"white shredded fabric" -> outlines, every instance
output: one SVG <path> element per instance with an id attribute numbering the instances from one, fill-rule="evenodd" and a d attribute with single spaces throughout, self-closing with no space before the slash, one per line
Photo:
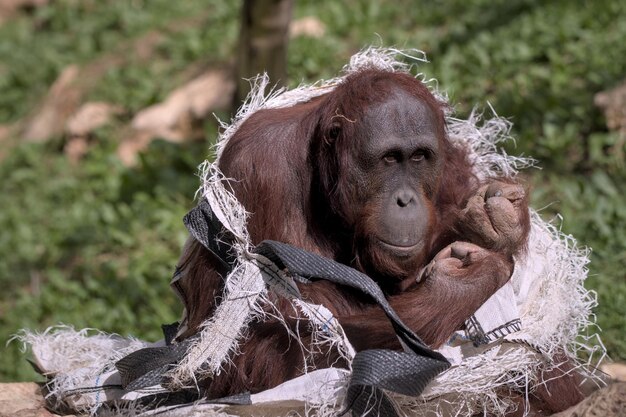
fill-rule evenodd
<path id="1" fill-rule="evenodd" d="M 586 371 L 604 358 L 605 351 L 599 337 L 594 331 L 592 309 L 596 304 L 595 293 L 585 289 L 583 283 L 587 276 L 588 250 L 578 247 L 575 239 L 560 232 L 554 224 L 545 222 L 531 209 L 531 228 L 527 256 L 516 260 L 515 270 L 506 293 L 521 318 L 521 329 L 489 345 L 475 347 L 460 335 L 440 350 L 454 363 L 451 368 L 437 377 L 418 399 L 394 395 L 402 413 L 427 412 L 437 416 L 466 415 L 477 413 L 501 414 L 515 406 L 496 394 L 501 387 L 519 388 L 528 395 L 541 382 L 535 370 L 546 363 L 557 352 L 564 352 L 579 365 L 579 371 L 593 379 L 594 375 Z M 197 379 L 217 374 L 234 353 L 251 320 L 268 316 L 281 319 L 272 308 L 268 290 L 292 300 L 293 308 L 309 320 L 316 349 L 337 349 L 348 362 L 354 357 L 354 351 L 340 325 L 327 308 L 302 301 L 293 279 L 265 258 L 253 252 L 246 226 L 247 212 L 227 188 L 228 179 L 224 178 L 217 167 L 221 153 L 230 138 L 250 115 L 261 109 L 288 107 L 331 91 L 349 75 L 364 68 L 376 68 L 396 72 L 410 72 L 417 62 L 427 62 L 422 51 L 370 47 L 353 56 L 339 77 L 290 90 L 278 89 L 265 94 L 269 81 L 266 74 L 252 80 L 252 92 L 233 120 L 222 124 L 222 133 L 215 147 L 216 162 L 200 165 L 202 184 L 199 192 L 209 203 L 214 213 L 235 238 L 232 249 L 236 257 L 235 267 L 227 277 L 223 298 L 214 315 L 202 324 L 199 339 L 192 345 L 185 358 L 170 372 L 168 388 L 194 387 Z M 129 353 L 148 345 L 135 340 L 121 340 L 118 336 L 99 334 L 88 336 L 85 330 L 79 332 L 64 327 L 46 330 L 43 334 L 25 331 L 16 337 L 31 348 L 37 362 L 53 378 L 52 391 L 57 397 L 76 388 L 93 386 L 94 378 L 112 370 L 114 362 Z M 466 121 L 446 114 L 447 131 L 451 142 L 467 148 L 477 176 L 481 179 L 515 176 L 520 169 L 533 165 L 533 159 L 507 155 L 497 144 L 510 139 L 511 122 L 497 116 L 484 120 L 481 113 L 474 111 Z M 306 382 L 310 388 L 306 396 L 298 399 L 306 403 L 307 414 L 332 415 L 341 409 L 341 387 L 345 387 L 348 371 L 307 369 L 303 379 L 289 381 L 257 398 L 258 402 L 280 397 Z M 76 410 L 94 413 L 101 404 L 91 396 L 85 399 Z M 436 82 L 417 75 L 441 101 L 447 98 L 437 90 Z M 187 412 L 199 409 L 197 405 L 190 405 Z M 312 352 L 311 346 L 303 347 L 303 352 Z M 499 299 L 498 305 L 507 304 Z"/>
<path id="2" fill-rule="evenodd" d="M 225 227 L 234 237 L 232 248 L 235 252 L 237 261 L 225 282 L 224 299 L 216 309 L 215 314 L 201 325 L 200 338 L 192 344 L 184 358 L 168 375 L 171 381 L 169 385 L 173 390 L 188 386 L 198 378 L 208 377 L 219 373 L 221 367 L 230 352 L 235 350 L 242 331 L 253 317 L 262 313 L 260 302 L 267 293 L 265 283 L 250 251 L 251 245 L 246 226 L 247 213 L 234 196 L 221 184 L 224 180 L 215 166 L 204 165 L 206 169 L 203 186 L 203 195 L 212 207 L 214 213 Z"/>
<path id="3" fill-rule="evenodd" d="M 235 241 L 231 246 L 236 254 L 236 261 L 233 269 L 226 278 L 223 299 L 217 307 L 215 313 L 200 326 L 200 338 L 192 344 L 184 358 L 168 375 L 170 388 L 179 389 L 192 385 L 196 380 L 218 375 L 222 367 L 228 360 L 231 353 L 235 351 L 249 322 L 254 318 L 270 314 L 265 307 L 272 305 L 267 296 L 267 288 L 291 299 L 310 320 L 310 324 L 314 330 L 313 334 L 314 348 L 324 345 L 336 346 L 341 356 L 350 359 L 354 356 L 354 352 L 338 322 L 325 307 L 305 302 L 299 299 L 299 292 L 292 278 L 266 258 L 253 252 L 246 226 L 247 213 L 243 207 L 225 187 L 226 180 L 215 164 L 204 163 L 202 167 L 204 180 L 201 188 L 202 196 L 207 199 L 214 213 L 227 230 L 231 232 Z M 273 309 L 275 313 L 273 317 L 285 323 L 277 309 Z M 302 346 L 303 350 L 310 352 L 310 347 Z M 305 365 L 309 362 L 305 356 Z"/>

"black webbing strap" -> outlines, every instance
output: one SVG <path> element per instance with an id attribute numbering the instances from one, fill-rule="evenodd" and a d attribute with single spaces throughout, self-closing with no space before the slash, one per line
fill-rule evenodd
<path id="1" fill-rule="evenodd" d="M 347 406 L 357 416 L 366 414 L 368 410 L 373 409 L 381 416 L 398 416 L 393 403 L 381 390 L 387 390 L 406 395 L 417 396 L 435 376 L 448 368 L 450 364 L 443 355 L 428 348 L 399 318 L 389 304 L 377 284 L 365 274 L 337 262 L 286 244 L 274 241 L 264 241 L 256 248 L 256 252 L 270 259 L 280 268 L 287 268 L 291 274 L 296 274 L 308 280 L 323 279 L 360 290 L 374 299 L 388 316 L 398 336 L 410 350 L 410 352 L 400 352 L 376 349 L 362 351 L 357 353 L 352 364 L 352 373 L 347 394 Z"/>
<path id="2" fill-rule="evenodd" d="M 193 237 L 215 256 L 226 270 L 230 271 L 236 258 L 232 252 L 230 252 L 232 237 L 213 212 L 207 200 L 203 198 L 194 209 L 190 210 L 183 218 L 183 223 Z"/>
<path id="3" fill-rule="evenodd" d="M 151 386 L 162 384 L 164 376 L 171 368 L 183 358 L 195 337 L 191 337 L 180 342 L 161 347 L 151 347 L 140 349 L 126 356 L 115 363 L 121 378 L 122 388 L 129 392 Z"/>
<path id="4" fill-rule="evenodd" d="M 386 314 L 390 320 L 399 338 L 412 350 L 417 354 L 439 360 L 446 360 L 441 354 L 428 348 L 418 336 L 403 323 L 389 304 L 379 286 L 368 276 L 350 267 L 335 261 L 281 242 L 265 240 L 256 248 L 255 252 L 268 258 L 280 268 L 287 268 L 290 273 L 309 280 L 327 280 L 342 285 L 357 289 L 373 298 Z"/>
<path id="5" fill-rule="evenodd" d="M 375 415 L 394 417 L 398 415 L 393 402 L 382 390 L 386 390 L 417 397 L 434 377 L 449 367 L 450 363 L 440 354 L 427 347 L 418 336 L 403 323 L 388 303 L 380 287 L 368 276 L 350 267 L 284 243 L 273 241 L 264 241 L 256 248 L 255 252 L 266 257 L 282 269 L 286 269 L 304 283 L 322 279 L 354 288 L 368 295 L 379 304 L 391 322 L 398 336 L 408 352 L 374 349 L 357 352 L 352 364 L 353 369 L 347 393 L 347 408 L 356 416 L 366 415 L 371 410 Z M 142 349 L 129 355 L 116 363 L 124 388 L 130 391 L 164 382 L 162 375 L 184 356 L 193 338 L 166 347 Z M 203 199 L 198 206 L 186 215 L 184 221 L 191 234 L 212 253 L 230 270 L 234 261 L 233 254 L 228 251 L 229 245 L 224 242 L 231 238 L 212 211 L 210 205 Z"/>

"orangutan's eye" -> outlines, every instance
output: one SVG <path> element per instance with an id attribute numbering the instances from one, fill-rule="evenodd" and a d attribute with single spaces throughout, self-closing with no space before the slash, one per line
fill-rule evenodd
<path id="1" fill-rule="evenodd" d="M 419 162 L 427 158 L 427 151 L 423 150 L 418 150 L 411 156 L 411 160 L 415 162 Z"/>
<path id="2" fill-rule="evenodd" d="M 391 152 L 393 153 L 388 153 L 383 156 L 383 160 L 387 163 L 395 163 L 399 162 L 399 157 L 397 153 Z"/>

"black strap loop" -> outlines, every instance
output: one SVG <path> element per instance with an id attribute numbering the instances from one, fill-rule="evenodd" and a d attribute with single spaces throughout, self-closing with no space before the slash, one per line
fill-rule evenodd
<path id="1" fill-rule="evenodd" d="M 161 384 L 165 374 L 170 369 L 183 358 L 195 337 L 191 337 L 180 342 L 161 347 L 151 347 L 140 349 L 126 356 L 115 363 L 115 365 L 119 372 L 123 389 L 130 391 Z"/>
<path id="2" fill-rule="evenodd" d="M 225 270 L 230 271 L 236 259 L 234 254 L 230 250 L 233 238 L 229 231 L 223 226 L 217 217 L 213 212 L 207 200 L 203 198 L 194 209 L 190 210 L 183 218 L 183 223 L 193 237 L 215 256 L 220 262 Z"/>

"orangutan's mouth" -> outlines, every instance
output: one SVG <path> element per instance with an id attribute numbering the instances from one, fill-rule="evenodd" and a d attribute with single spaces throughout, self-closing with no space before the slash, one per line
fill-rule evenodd
<path id="1" fill-rule="evenodd" d="M 421 242 L 418 242 L 412 245 L 399 245 L 386 242 L 382 240 L 378 240 L 379 245 L 390 252 L 405 256 L 411 255 L 419 251 L 422 246 Z"/>

